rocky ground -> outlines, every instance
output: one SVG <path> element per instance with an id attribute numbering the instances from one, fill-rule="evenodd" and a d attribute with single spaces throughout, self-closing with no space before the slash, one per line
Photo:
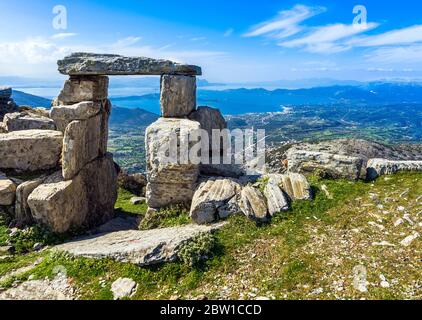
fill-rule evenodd
<path id="1" fill-rule="evenodd" d="M 57 254 L 47 248 L 40 252 L 14 255 L 3 252 L 0 261 L 0 298 L 65 299 L 110 299 L 122 297 L 133 299 L 378 299 L 422 299 L 422 273 L 421 269 L 422 249 L 422 175 L 418 173 L 404 173 L 380 178 L 372 183 L 311 179 L 316 194 L 314 202 L 304 201 L 295 202 L 289 212 L 276 216 L 270 224 L 257 224 L 241 216 L 230 218 L 226 226 L 215 234 L 215 244 L 206 261 L 191 265 L 181 262 L 162 264 L 150 267 L 138 267 L 132 264 L 103 259 L 75 258 L 66 254 Z M 117 206 L 119 214 L 145 215 L 145 205 L 132 205 L 129 192 L 121 192 Z M 162 226 L 185 224 L 185 220 L 172 220 Z M 8 232 L 3 226 L 0 233 Z M 0 234 L 0 241 L 6 237 Z"/>

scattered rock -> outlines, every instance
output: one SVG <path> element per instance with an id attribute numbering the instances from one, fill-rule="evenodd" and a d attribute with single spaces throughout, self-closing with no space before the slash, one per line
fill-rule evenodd
<path id="1" fill-rule="evenodd" d="M 76 239 L 71 242 L 56 247 L 56 250 L 68 252 L 73 255 L 79 257 L 84 257 L 97 259 L 108 258 L 123 262 L 132 263 L 141 266 L 150 265 L 165 262 L 171 262 L 176 260 L 178 251 L 182 245 L 196 236 L 202 233 L 207 233 L 222 228 L 225 224 L 218 224 L 210 226 L 191 225 L 169 228 L 141 231 L 132 230 L 112 233 Z"/>
<path id="2" fill-rule="evenodd" d="M 0 206 L 8 206 L 13 205 L 15 200 L 16 186 L 12 180 L 5 178 L 4 178 L 0 176 Z"/>
<path id="3" fill-rule="evenodd" d="M 111 292 L 112 290 L 114 300 L 121 300 L 125 298 L 127 298 L 133 295 L 136 291 L 137 283 L 131 279 L 127 278 L 120 278 L 114 282 L 111 287 Z"/>
<path id="4" fill-rule="evenodd" d="M 222 178 L 211 178 L 200 184 L 193 197 L 190 214 L 193 221 L 198 224 L 204 224 L 214 222 L 221 216 L 225 217 L 229 214 L 226 212 L 228 208 L 226 204 L 239 193 L 242 187 L 238 182 L 232 179 Z M 225 212 L 220 216 L 220 211 Z"/>
<path id="5" fill-rule="evenodd" d="M 67 277 L 63 275 L 58 274 L 55 279 L 51 280 L 33 280 L 27 281 L 21 284 L 16 287 L 12 288 L 0 293 L 0 300 L 38 300 L 42 301 L 49 300 L 74 300 L 74 292 L 73 288 L 69 285 Z"/>
<path id="6" fill-rule="evenodd" d="M 288 150 L 287 155 L 288 168 L 289 172 L 295 172 L 305 174 L 317 172 L 328 178 L 340 179 L 357 180 L 360 178 L 362 169 L 364 162 L 362 158 L 329 153 L 325 152 L 320 152 L 301 150 L 293 149 Z"/>
<path id="7" fill-rule="evenodd" d="M 138 205 L 143 203 L 147 200 L 146 199 L 145 197 L 132 197 L 130 200 L 131 204 L 136 205 Z"/>
<path id="8" fill-rule="evenodd" d="M 280 186 L 283 190 L 289 196 L 291 200 L 312 200 L 312 192 L 311 187 L 305 176 L 301 174 L 293 173 L 288 173 L 286 174 L 270 174 L 263 177 L 268 177 L 268 184 L 274 184 Z"/>
<path id="9" fill-rule="evenodd" d="M 35 243 L 33 247 L 34 252 L 35 251 L 39 251 L 43 249 L 44 247 L 44 245 L 40 243 Z"/>
<path id="10" fill-rule="evenodd" d="M 373 180 L 380 176 L 385 175 L 390 175 L 396 173 L 400 171 L 422 171 L 422 161 L 403 161 L 380 159 L 369 159 L 367 167 L 367 180 Z"/>
<path id="11" fill-rule="evenodd" d="M 380 281 L 381 279 L 380 286 L 383 288 L 389 288 L 390 286 L 389 282 L 386 279 L 384 275 L 380 275 Z"/>
<path id="12" fill-rule="evenodd" d="M 1 246 L 0 249 L 0 254 L 13 254 L 15 252 L 15 248 L 12 246 Z"/>
<path id="13" fill-rule="evenodd" d="M 243 213 L 248 217 L 252 219 L 264 222 L 268 220 L 268 210 L 265 198 L 260 191 L 256 189 L 251 186 L 245 186 L 242 191 L 239 202 L 239 206 Z"/>
<path id="14" fill-rule="evenodd" d="M 270 215 L 273 216 L 274 214 L 289 210 L 289 204 L 287 199 L 285 195 L 278 185 L 270 182 L 265 186 L 264 193 L 264 194 L 267 200 L 268 210 Z"/>
<path id="15" fill-rule="evenodd" d="M 413 242 L 415 240 L 420 237 L 420 234 L 418 232 L 414 232 L 413 234 L 407 237 L 400 242 L 401 245 L 405 247 L 406 247 L 410 246 Z"/>

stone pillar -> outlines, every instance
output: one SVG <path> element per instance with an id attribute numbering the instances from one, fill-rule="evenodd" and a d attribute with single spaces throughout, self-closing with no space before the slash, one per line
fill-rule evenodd
<path id="1" fill-rule="evenodd" d="M 190 114 L 196 110 L 196 77 L 184 75 L 163 75 L 161 78 L 161 96 L 160 100 L 162 117 L 146 129 L 146 141 L 148 182 L 146 196 L 149 207 L 154 208 L 160 208 L 176 204 L 183 204 L 190 205 L 192 200 L 199 174 L 199 164 L 194 164 L 189 161 L 185 162 L 180 158 L 180 149 L 184 147 L 184 152 L 188 152 L 195 145 L 195 141 L 188 142 L 182 140 L 190 134 L 201 129 L 199 122 L 187 119 Z M 166 145 L 170 145 L 172 139 L 174 139 L 177 156 L 176 162 L 169 163 L 160 149 Z M 175 150 L 169 150 L 170 153 Z"/>
<path id="2" fill-rule="evenodd" d="M 184 118 L 189 116 L 192 112 L 196 110 L 196 77 L 192 76 L 166 75 L 161 76 L 161 93 L 160 97 L 161 113 L 162 117 L 167 118 Z"/>
<path id="3" fill-rule="evenodd" d="M 104 223 L 113 217 L 115 204 L 117 197 L 117 174 L 112 155 L 107 153 L 108 123 L 112 105 L 108 99 L 108 88 L 109 80 L 107 76 L 84 76 L 72 76 L 66 81 L 62 90 L 54 102 L 49 116 L 54 120 L 58 130 L 64 133 L 61 163 L 61 171 L 48 178 L 32 192 L 28 199 L 28 203 L 35 220 L 49 226 L 56 232 L 65 232 L 73 228 L 89 228 Z"/>

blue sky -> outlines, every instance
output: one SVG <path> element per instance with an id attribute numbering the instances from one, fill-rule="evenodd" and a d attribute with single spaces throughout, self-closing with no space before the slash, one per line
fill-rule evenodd
<path id="1" fill-rule="evenodd" d="M 60 0 L 50 1 L 0 0 L 0 76 L 12 75 L 42 78 L 58 78 L 55 60 L 73 51 L 107 52 L 135 56 L 146 56 L 172 59 L 177 61 L 201 65 L 204 70 L 204 77 L 212 81 L 231 82 L 249 82 L 319 78 L 366 81 L 383 78 L 422 79 L 422 2 L 405 0 L 397 1 L 364 0 L 360 1 L 280 1 L 219 1 L 164 1 L 139 0 L 135 1 Z M 63 5 L 67 11 L 67 29 L 53 29 L 53 7 Z M 367 13 L 367 22 L 359 20 L 357 24 L 353 24 L 355 17 L 353 10 L 356 5 L 363 5 Z"/>

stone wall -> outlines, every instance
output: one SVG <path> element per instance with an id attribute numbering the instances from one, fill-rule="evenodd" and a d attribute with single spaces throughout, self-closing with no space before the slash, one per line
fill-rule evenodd
<path id="1" fill-rule="evenodd" d="M 72 76 L 66 81 L 62 90 L 55 100 L 49 113 L 41 109 L 21 108 L 15 107 L 12 113 L 5 113 L 0 132 L 0 172 L 0 197 L 0 210 L 13 214 L 14 224 L 20 228 L 32 223 L 41 223 L 60 233 L 100 225 L 113 217 L 115 202 L 117 198 L 117 171 L 111 154 L 107 153 L 108 123 L 111 107 L 108 97 L 108 76 Z"/>

